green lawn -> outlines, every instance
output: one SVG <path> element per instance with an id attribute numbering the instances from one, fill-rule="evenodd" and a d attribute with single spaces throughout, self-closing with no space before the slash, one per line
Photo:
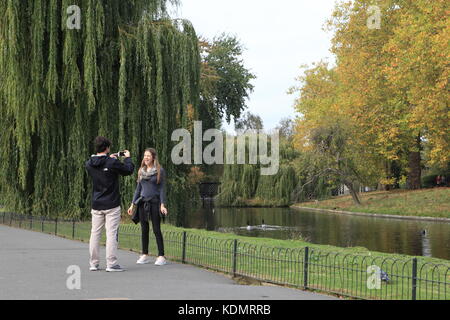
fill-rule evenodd
<path id="1" fill-rule="evenodd" d="M 360 193 L 362 205 L 355 205 L 350 196 L 341 196 L 326 200 L 315 202 L 309 202 L 299 203 L 295 206 L 337 210 L 355 212 L 398 215 L 411 216 L 431 217 L 450 218 L 450 188 L 434 188 L 432 189 L 426 189 L 409 191 L 407 190 L 382 191 L 365 193 Z"/>

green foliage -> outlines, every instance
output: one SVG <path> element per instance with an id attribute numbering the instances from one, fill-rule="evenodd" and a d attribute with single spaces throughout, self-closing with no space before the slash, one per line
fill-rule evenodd
<path id="1" fill-rule="evenodd" d="M 436 177 L 440 175 L 445 177 L 445 184 L 448 185 L 448 180 L 450 177 L 450 170 L 440 170 L 435 173 L 432 173 L 421 177 L 421 182 L 423 187 L 426 188 L 432 188 L 436 186 Z"/>
<path id="2" fill-rule="evenodd" d="M 219 193 L 217 197 L 218 204 L 222 206 L 288 206 L 291 202 L 291 194 L 298 182 L 297 174 L 290 161 L 295 161 L 297 154 L 290 144 L 282 140 L 280 154 L 282 163 L 277 174 L 268 176 L 260 175 L 260 168 L 259 164 L 254 165 L 250 164 L 241 165 L 239 164 L 228 164 L 224 166 L 224 172 L 222 178 L 222 182 Z M 248 155 L 248 142 L 246 151 Z"/>
<path id="3" fill-rule="evenodd" d="M 265 204 L 269 204 L 277 206 L 285 206 L 291 204 L 291 194 L 298 182 L 295 171 L 292 166 L 281 166 L 278 173 L 276 175 L 268 176 L 261 176 L 255 196 L 255 198 L 260 200 L 260 203 Z"/>
<path id="4" fill-rule="evenodd" d="M 300 192 L 296 193 L 294 197 L 295 201 L 301 202 L 315 200 L 322 200 L 326 199 L 331 198 L 333 190 L 339 186 L 337 183 L 322 176 L 316 176 L 314 177 L 314 173 L 309 173 L 310 177 L 311 176 L 315 178 L 309 180 L 313 182 L 307 184 L 302 188 Z M 306 183 L 306 180 L 302 180 L 299 184 Z"/>
<path id="5" fill-rule="evenodd" d="M 182 209 L 182 200 L 191 197 L 189 188 L 178 188 L 187 172 L 174 167 L 169 160 L 171 147 L 170 134 L 174 128 L 185 127 L 198 115 L 200 84 L 200 55 L 195 30 L 188 21 L 170 21 L 166 12 L 167 0 L 133 0 L 111 1 L 78 0 L 46 1 L 42 0 L 26 1 L 11 0 L 0 2 L 0 126 L 0 179 L 2 204 L 12 210 L 47 216 L 81 217 L 87 215 L 90 207 L 91 185 L 83 164 L 93 150 L 90 142 L 99 134 L 111 139 L 115 150 L 127 148 L 132 151 L 133 161 L 138 164 L 143 150 L 150 145 L 158 150 L 161 163 L 168 172 L 168 199 L 173 210 Z M 81 7 L 81 30 L 70 30 L 66 28 L 67 8 L 70 4 Z M 123 179 L 121 186 L 123 207 L 129 203 L 135 186 L 135 177 Z M 192 105 L 193 113 L 189 116 L 188 105 Z"/>
<path id="6" fill-rule="evenodd" d="M 246 108 L 245 99 L 249 98 L 249 93 L 253 91 L 253 85 L 249 82 L 256 77 L 243 65 L 242 57 L 243 48 L 239 41 L 236 37 L 225 34 L 221 35 L 213 39 L 212 43 L 205 41 L 201 42 L 203 54 L 202 85 L 201 100 L 203 112 L 207 112 L 211 118 L 220 122 L 224 115 L 229 124 L 232 115 L 236 119 L 240 118 L 242 111 Z"/>
<path id="7" fill-rule="evenodd" d="M 261 117 L 248 111 L 244 116 L 240 118 L 235 120 L 235 130 L 237 131 L 258 130 L 262 130 L 263 128 L 263 123 Z"/>
<path id="8" fill-rule="evenodd" d="M 429 175 L 421 177 L 421 182 L 423 187 L 426 188 L 431 188 L 435 186 L 436 186 L 436 177 L 439 175 Z"/>

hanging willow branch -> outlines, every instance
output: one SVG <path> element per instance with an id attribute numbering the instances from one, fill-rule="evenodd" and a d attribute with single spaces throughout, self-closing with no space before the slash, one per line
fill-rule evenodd
<path id="1" fill-rule="evenodd" d="M 48 216 L 82 217 L 89 214 L 91 186 L 83 165 L 93 151 L 91 142 L 97 134 L 111 138 L 115 150 L 126 148 L 131 149 L 135 162 L 140 162 L 141 154 L 146 147 L 155 147 L 159 152 L 162 165 L 166 168 L 170 183 L 184 183 L 186 174 L 182 168 L 175 167 L 170 163 L 171 132 L 175 129 L 189 124 L 198 113 L 200 61 L 197 36 L 191 24 L 183 20 L 171 21 L 167 14 L 167 3 L 178 4 L 176 0 L 126 0 L 116 1 L 94 0 L 67 0 L 57 1 L 35 0 L 24 1 L 0 0 L 0 126 L 0 203 L 12 210 Z M 168 187 L 172 209 L 182 208 L 190 192 L 185 186 L 174 188 Z M 66 11 L 69 5 L 79 5 L 82 15 L 81 30 L 69 30 L 66 25 L 68 15 Z M 135 178 L 126 178 L 121 185 L 124 205 L 130 201 L 135 184 Z M 188 117 L 190 107 L 194 116 Z"/>
<path id="2" fill-rule="evenodd" d="M 291 200 L 290 196 L 296 186 L 298 180 L 297 175 L 293 167 L 289 164 L 281 164 L 278 173 L 274 175 L 260 175 L 261 164 L 250 164 L 241 165 L 231 164 L 225 164 L 224 171 L 221 182 L 220 191 L 217 197 L 219 205 L 224 206 L 247 206 L 250 204 L 255 205 L 255 199 L 257 204 L 263 206 L 286 206 L 290 204 Z M 246 141 L 246 154 L 249 155 L 249 145 Z M 236 154 L 235 156 L 235 164 L 236 162 Z"/>

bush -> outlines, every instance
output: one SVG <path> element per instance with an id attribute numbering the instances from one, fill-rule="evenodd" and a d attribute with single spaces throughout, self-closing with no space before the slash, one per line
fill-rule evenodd
<path id="1" fill-rule="evenodd" d="M 425 188 L 431 188 L 436 186 L 436 177 L 439 175 L 435 174 L 432 174 L 434 175 L 430 175 L 424 176 L 422 178 L 422 187 Z"/>

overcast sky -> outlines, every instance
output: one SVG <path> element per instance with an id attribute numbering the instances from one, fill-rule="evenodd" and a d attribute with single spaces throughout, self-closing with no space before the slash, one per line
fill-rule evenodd
<path id="1" fill-rule="evenodd" d="M 247 104 L 251 112 L 260 115 L 263 120 L 265 129 L 274 129 L 282 118 L 295 116 L 293 105 L 295 97 L 286 93 L 291 86 L 296 85 L 295 78 L 300 75 L 300 65 L 309 64 L 324 59 L 333 61 L 332 56 L 329 51 L 331 34 L 322 30 L 324 23 L 331 15 L 335 0 L 280 0 L 276 1 L 256 0 L 183 0 L 182 5 L 178 10 L 176 15 L 191 21 L 199 35 L 210 39 L 223 32 L 236 35 L 246 49 L 243 56 L 245 67 L 250 69 L 257 77 L 252 83 L 255 87 Z M 234 126 L 224 126 L 228 130 L 232 130 Z"/>

